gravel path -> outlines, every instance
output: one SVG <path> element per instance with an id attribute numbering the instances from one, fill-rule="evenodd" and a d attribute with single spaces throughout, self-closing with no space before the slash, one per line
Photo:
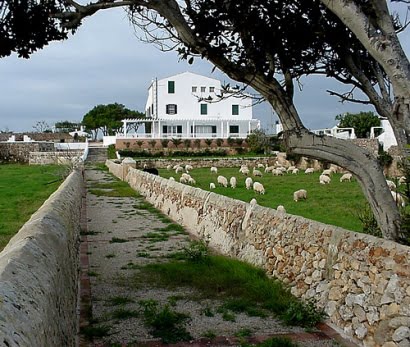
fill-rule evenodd
<path id="1" fill-rule="evenodd" d="M 89 334 L 94 336 L 93 343 L 88 344 L 83 341 L 83 346 L 161 346 L 160 339 L 152 337 L 143 320 L 141 301 L 154 300 L 159 307 L 169 306 L 173 310 L 190 316 L 185 328 L 196 342 L 184 343 L 191 346 L 196 345 L 216 346 L 239 345 L 238 339 L 233 336 L 248 330 L 255 340 L 263 340 L 268 336 L 284 334 L 298 340 L 298 346 L 315 346 L 322 347 L 342 345 L 320 333 L 307 333 L 300 327 L 283 326 L 277 319 L 271 318 L 250 317 L 245 314 L 235 314 L 235 322 L 224 320 L 221 313 L 216 313 L 216 309 L 222 303 L 214 300 L 199 300 L 191 288 L 166 289 L 157 287 L 148 281 L 141 279 L 139 268 L 145 264 L 167 261 L 167 256 L 187 246 L 191 240 L 186 232 L 169 230 L 162 241 L 152 239 L 161 233 L 158 229 L 170 227 L 171 221 L 159 213 L 148 208 L 143 197 L 121 197 L 99 196 L 93 193 L 93 189 L 99 184 L 112 182 L 117 180 L 106 172 L 89 167 L 85 171 L 87 186 L 87 228 L 82 239 L 88 243 L 88 274 L 91 291 L 91 307 L 92 315 L 87 330 Z M 214 308 L 212 317 L 206 314 L 205 308 Z M 205 336 L 218 338 L 205 340 Z"/>

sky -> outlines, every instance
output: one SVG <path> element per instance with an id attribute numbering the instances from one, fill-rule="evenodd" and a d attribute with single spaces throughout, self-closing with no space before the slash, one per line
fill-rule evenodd
<path id="1" fill-rule="evenodd" d="M 98 104 L 120 103 L 133 110 L 144 112 L 148 88 L 152 79 L 163 78 L 187 71 L 229 82 L 229 78 L 218 70 L 212 72 L 212 65 L 205 61 L 196 59 L 193 65 L 179 60 L 175 52 L 163 52 L 154 46 L 139 41 L 123 10 L 117 9 L 100 12 L 85 20 L 76 33 L 67 40 L 59 42 L 53 42 L 27 59 L 19 58 L 15 55 L 0 59 L 0 131 L 31 132 L 38 121 L 44 121 L 51 126 L 56 122 L 67 120 L 79 123 L 85 114 Z M 325 90 L 330 89 L 341 91 L 346 90 L 334 81 L 320 77 L 312 77 L 304 78 L 302 92 L 296 89 L 295 104 L 302 120 L 309 129 L 318 129 L 335 126 L 335 115 L 347 112 L 373 111 L 372 107 L 349 103 L 340 103 L 337 98 L 328 95 Z M 260 119 L 262 128 L 271 133 L 277 117 L 267 102 L 253 107 L 254 118 Z M 408 55 L 410 51 L 410 29 L 400 38 Z"/>

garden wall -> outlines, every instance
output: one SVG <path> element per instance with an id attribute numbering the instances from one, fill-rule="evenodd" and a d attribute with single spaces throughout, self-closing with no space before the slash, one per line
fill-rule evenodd
<path id="1" fill-rule="evenodd" d="M 4 142 L 0 144 L 0 162 L 14 162 L 29 163 L 29 156 L 30 152 L 48 152 L 54 150 L 54 143 L 50 142 L 12 142 L 8 143 Z"/>
<path id="2" fill-rule="evenodd" d="M 76 346 L 77 326 L 77 316 L 76 311 L 78 290 L 80 215 L 83 190 L 83 180 L 81 172 L 75 170 L 9 242 L 0 255 L 0 345 L 9 347 L 26 346 Z"/>
<path id="3" fill-rule="evenodd" d="M 139 192 L 157 208 L 185 227 L 193 234 L 210 242 L 210 246 L 227 255 L 239 258 L 264 268 L 270 276 L 274 276 L 289 284 L 294 295 L 307 299 L 312 298 L 316 299 L 319 307 L 324 308 L 329 317 L 330 323 L 366 346 L 378 346 L 389 347 L 410 345 L 410 248 L 393 242 L 327 225 L 297 216 L 280 213 L 272 209 L 256 206 L 172 181 L 131 168 L 126 178 L 130 185 Z M 117 175 L 124 174 L 121 165 L 106 161 L 110 171 Z"/>
<path id="4" fill-rule="evenodd" d="M 83 156 L 84 150 L 71 150 L 69 151 L 63 151 L 41 152 L 30 152 L 29 155 L 29 161 L 28 161 L 30 165 L 35 165 L 58 164 L 69 164 L 73 158 L 80 158 Z"/>

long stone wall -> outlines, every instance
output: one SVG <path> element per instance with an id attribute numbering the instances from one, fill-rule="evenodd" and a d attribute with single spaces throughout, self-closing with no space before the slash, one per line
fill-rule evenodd
<path id="1" fill-rule="evenodd" d="M 8 143 L 3 141 L 0 145 L 0 162 L 14 162 L 29 163 L 29 156 L 30 152 L 48 152 L 54 150 L 54 143 L 48 142 L 14 142 Z"/>
<path id="2" fill-rule="evenodd" d="M 79 257 L 79 226 L 83 186 L 82 172 L 74 171 L 65 181 L 49 198 L 43 205 L 19 231 L 0 254 L 0 345 L 9 347 L 36 346 L 76 346 L 77 324 L 76 308 L 77 304 Z"/>
<path id="3" fill-rule="evenodd" d="M 29 152 L 29 159 L 28 163 L 31 165 L 36 165 L 59 164 L 70 164 L 74 158 L 79 158 L 83 156 L 84 150 L 72 150 L 68 151 L 63 151 L 41 152 Z"/>
<path id="4" fill-rule="evenodd" d="M 317 300 L 318 306 L 324 308 L 332 325 L 358 341 L 365 346 L 401 347 L 410 345 L 410 248 L 393 242 L 327 225 L 297 216 L 279 213 L 275 210 L 243 202 L 198 189 L 130 168 L 126 180 L 151 203 L 198 237 L 209 240 L 211 246 L 226 254 L 249 262 L 264 268 L 269 275 L 277 277 L 289 285 L 293 294 L 306 299 L 313 298 Z M 110 171 L 120 177 L 125 173 L 121 165 L 106 161 Z"/>

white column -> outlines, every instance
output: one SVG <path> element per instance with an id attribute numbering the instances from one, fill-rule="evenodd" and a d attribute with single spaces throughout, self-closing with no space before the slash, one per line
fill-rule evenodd
<path id="1" fill-rule="evenodd" d="M 158 125 L 157 123 L 158 127 L 158 138 L 161 138 L 161 127 L 160 120 L 158 120 Z"/>
<path id="2" fill-rule="evenodd" d="M 223 138 L 223 122 L 221 119 L 221 130 L 220 137 Z"/>
<path id="3" fill-rule="evenodd" d="M 193 129 L 192 133 L 192 137 L 196 137 L 195 126 L 195 121 L 193 121 L 192 124 Z"/>
<path id="4" fill-rule="evenodd" d="M 190 137 L 189 134 L 190 129 L 189 128 L 189 120 L 187 120 L 186 123 L 186 137 Z"/>
<path id="5" fill-rule="evenodd" d="M 227 130 L 226 128 L 227 134 L 227 139 L 230 135 L 229 125 L 229 121 L 226 122 L 226 126 Z"/>
<path id="6" fill-rule="evenodd" d="M 125 139 L 127 134 L 126 128 L 127 130 L 127 123 L 124 119 L 123 124 L 123 132 Z"/>
<path id="7" fill-rule="evenodd" d="M 251 121 L 248 121 L 248 134 L 252 133 L 251 132 Z"/>

